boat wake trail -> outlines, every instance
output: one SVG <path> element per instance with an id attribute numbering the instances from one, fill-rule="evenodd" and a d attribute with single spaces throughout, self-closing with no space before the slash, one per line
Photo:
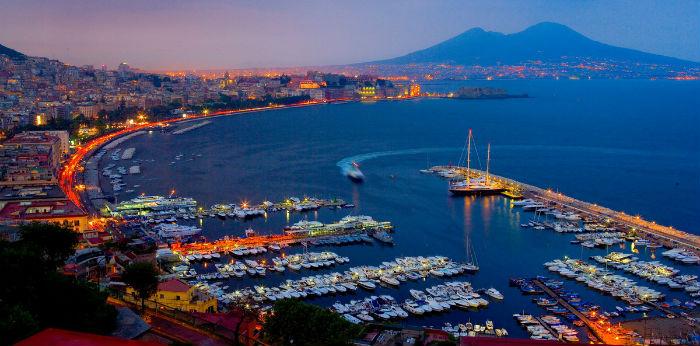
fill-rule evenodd
<path id="1" fill-rule="evenodd" d="M 342 160 L 338 161 L 336 165 L 340 168 L 342 174 L 346 175 L 349 171 L 353 169 L 353 163 L 360 163 L 369 160 L 387 156 L 406 155 L 410 155 L 428 153 L 439 152 L 458 151 L 462 150 L 461 148 L 447 147 L 437 148 L 420 148 L 400 150 L 375 152 L 362 154 L 344 158 Z"/>

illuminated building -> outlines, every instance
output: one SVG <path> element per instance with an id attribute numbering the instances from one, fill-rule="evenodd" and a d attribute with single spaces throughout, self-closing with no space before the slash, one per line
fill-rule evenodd
<path id="1" fill-rule="evenodd" d="M 16 135 L 3 143 L 0 147 L 0 185 L 14 185 L 43 184 L 54 183 L 56 180 L 56 173 L 58 170 L 63 151 L 61 139 L 51 134 L 40 131 L 38 132 L 24 132 Z"/>
<path id="2" fill-rule="evenodd" d="M 376 96 L 376 88 L 373 86 L 364 86 L 358 89 L 358 94 L 359 94 L 361 98 L 372 98 Z"/>
<path id="3" fill-rule="evenodd" d="M 217 299 L 194 286 L 190 285 L 179 279 L 172 279 L 158 284 L 157 292 L 145 304 L 151 307 L 155 307 L 153 301 L 158 304 L 162 304 L 162 307 L 188 312 L 217 312 Z M 127 297 L 130 296 L 135 302 L 141 302 L 134 290 L 129 287 L 126 291 Z"/>
<path id="4" fill-rule="evenodd" d="M 46 120 L 46 115 L 42 113 L 35 115 L 35 119 L 34 124 L 37 126 L 41 126 L 46 124 L 47 118 Z"/>
<path id="5" fill-rule="evenodd" d="M 420 96 L 421 90 L 420 85 L 416 83 L 412 83 L 410 86 L 409 92 L 409 96 L 413 97 Z"/>
<path id="6" fill-rule="evenodd" d="M 302 89 L 317 89 L 321 86 L 316 82 L 311 80 L 304 80 L 299 83 L 299 88 Z"/>
<path id="7" fill-rule="evenodd" d="M 88 103 L 83 103 L 78 105 L 77 110 L 78 108 L 78 113 L 81 114 L 87 118 L 92 119 L 98 118 L 98 114 L 101 108 L 97 105 L 96 104 L 91 102 L 86 102 Z"/>

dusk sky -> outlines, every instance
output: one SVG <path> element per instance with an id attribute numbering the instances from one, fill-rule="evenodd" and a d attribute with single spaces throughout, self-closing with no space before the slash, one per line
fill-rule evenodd
<path id="1" fill-rule="evenodd" d="M 0 43 L 30 55 L 52 57 L 74 65 L 86 64 L 115 66 L 123 60 L 132 66 L 147 69 L 195 69 L 298 66 L 354 63 L 393 57 L 424 48 L 477 26 L 488 30 L 512 33 L 542 21 L 559 22 L 601 42 L 700 62 L 700 1 L 435 1 L 264 1 L 184 0 L 114 1 L 90 0 L 75 1 L 0 0 Z"/>

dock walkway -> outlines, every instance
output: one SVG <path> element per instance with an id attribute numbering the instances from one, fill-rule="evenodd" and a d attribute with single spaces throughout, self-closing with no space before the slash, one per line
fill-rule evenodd
<path id="1" fill-rule="evenodd" d="M 551 190 L 544 189 L 507 178 L 489 173 L 488 177 L 492 181 L 498 182 L 506 188 L 506 194 L 516 195 L 545 201 L 582 214 L 597 218 L 608 219 L 641 234 L 652 238 L 668 247 L 683 247 L 700 255 L 700 236 L 672 228 L 668 226 L 664 226 L 645 220 L 638 216 L 629 215 L 594 204 L 575 199 Z M 441 170 L 453 170 L 466 176 L 466 168 L 455 166 L 436 166 L 430 169 Z M 472 178 L 486 177 L 486 172 L 473 168 L 469 170 Z"/>
<path id="2" fill-rule="evenodd" d="M 621 340 L 616 340 L 611 336 L 605 334 L 596 327 L 594 322 L 589 319 L 588 317 L 572 306 L 565 300 L 555 292 L 553 291 L 538 279 L 535 279 L 531 281 L 548 295 L 556 300 L 561 305 L 579 318 L 584 323 L 595 338 L 593 342 L 603 342 L 612 345 L 625 345 L 619 341 Z M 553 334 L 558 336 L 558 333 Z"/>

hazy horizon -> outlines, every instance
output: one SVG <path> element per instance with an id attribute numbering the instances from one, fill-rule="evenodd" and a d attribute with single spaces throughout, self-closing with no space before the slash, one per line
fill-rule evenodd
<path id="1" fill-rule="evenodd" d="M 5 10 L 0 13 L 0 43 L 29 55 L 50 57 L 75 65 L 107 65 L 112 68 L 124 60 L 134 67 L 152 70 L 191 70 L 338 65 L 392 58 L 433 45 L 475 27 L 506 33 L 517 32 L 540 22 L 547 21 L 564 24 L 594 40 L 617 46 L 694 61 L 700 60 L 700 1 L 655 2 L 651 1 L 532 1 L 528 2 L 500 1 L 384 2 L 327 2 L 316 0 L 294 2 L 250 2 L 209 0 L 196 3 L 180 0 L 143 2 L 128 0 L 118 2 L 77 0 L 55 2 L 6 0 Z"/>

